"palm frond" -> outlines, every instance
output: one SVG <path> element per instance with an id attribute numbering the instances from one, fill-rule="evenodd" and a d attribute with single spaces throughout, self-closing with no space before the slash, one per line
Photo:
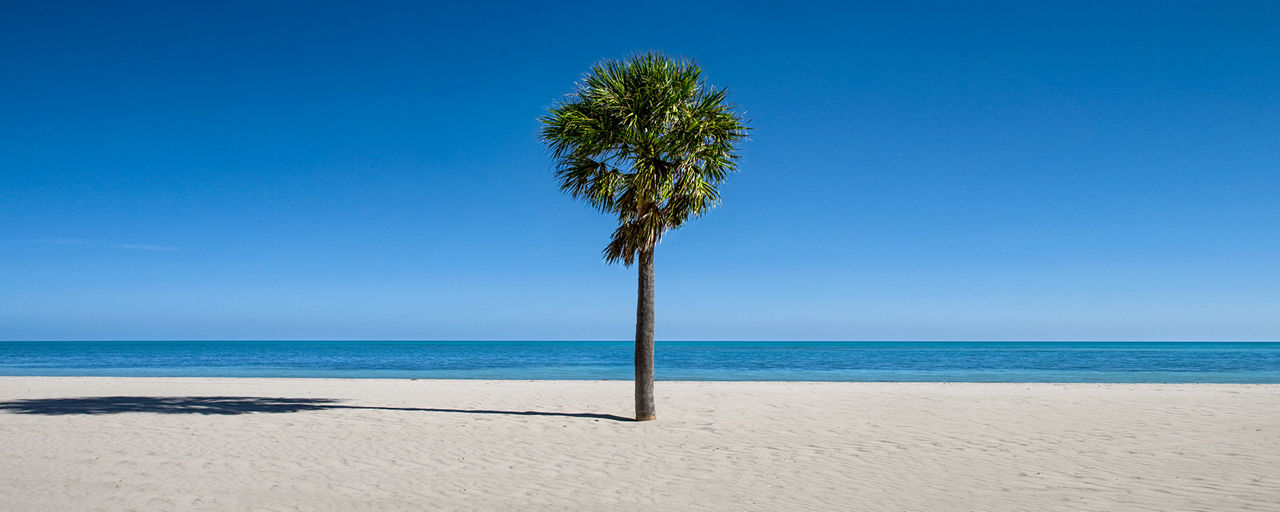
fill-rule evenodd
<path id="1" fill-rule="evenodd" d="M 542 118 L 541 138 L 555 160 L 556 176 L 563 191 L 599 210 L 617 215 L 619 224 L 604 251 L 605 261 L 632 264 L 638 251 L 653 249 L 664 233 L 712 209 L 720 200 L 718 185 L 737 168 L 737 147 L 749 130 L 742 116 L 727 102 L 728 90 L 711 88 L 703 81 L 700 68 L 689 60 L 673 59 L 659 53 L 643 53 L 625 59 L 598 62 L 567 97 L 551 106 Z"/>

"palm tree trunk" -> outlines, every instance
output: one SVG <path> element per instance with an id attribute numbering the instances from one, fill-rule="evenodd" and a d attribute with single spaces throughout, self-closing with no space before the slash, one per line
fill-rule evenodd
<path id="1" fill-rule="evenodd" d="M 657 419 L 653 392 L 654 384 L 654 249 L 640 250 L 638 272 L 638 292 L 635 346 L 635 405 L 637 422 Z"/>

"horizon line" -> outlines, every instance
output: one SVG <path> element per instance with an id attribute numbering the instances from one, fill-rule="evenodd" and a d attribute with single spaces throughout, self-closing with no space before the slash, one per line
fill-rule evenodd
<path id="1" fill-rule="evenodd" d="M 777 339 L 773 340 L 759 339 L 744 340 L 722 339 L 660 339 L 656 342 L 723 343 L 1280 343 L 1280 339 L 1261 340 L 1243 339 L 1179 339 L 1171 340 L 1149 339 L 1127 340 L 1048 339 L 1000 340 L 966 339 L 947 340 L 933 339 L 911 340 L 845 340 L 823 339 L 799 340 Z M 465 342 L 530 343 L 553 342 L 614 343 L 626 343 L 635 341 L 631 339 L 416 339 L 406 338 L 384 339 L 367 339 L 275 338 L 266 339 L 252 338 L 195 338 L 183 339 L 150 338 L 146 339 L 0 339 L 0 343 L 45 342 Z"/>

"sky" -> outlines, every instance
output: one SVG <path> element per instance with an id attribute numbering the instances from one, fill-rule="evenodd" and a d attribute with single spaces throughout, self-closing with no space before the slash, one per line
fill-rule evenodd
<path id="1" fill-rule="evenodd" d="M 658 340 L 1280 340 L 1280 4 L 1272 2 L 948 2 L 942 3 L 636 2 L 101 2 L 5 1 L 0 13 L 0 340 L 298 339 L 625 340 L 634 336 L 636 269 L 604 264 L 600 254 L 617 220 L 559 193 L 548 153 L 538 140 L 538 117 L 597 61 L 650 50 L 696 60 L 709 84 L 724 88 L 753 127 L 719 208 L 668 235 L 656 251 Z"/>

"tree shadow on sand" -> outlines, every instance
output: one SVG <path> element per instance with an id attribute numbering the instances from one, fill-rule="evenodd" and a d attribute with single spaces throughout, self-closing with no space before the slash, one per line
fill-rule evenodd
<path id="1" fill-rule="evenodd" d="M 342 404 L 342 400 L 323 398 L 295 398 L 228 396 L 191 396 L 169 397 L 134 396 L 105 396 L 99 397 L 25 399 L 0 402 L 0 412 L 56 416 L 61 415 L 93 415 L 127 413 L 230 415 L 253 413 L 285 413 L 340 409 L 359 409 L 422 412 L 561 417 L 600 419 L 616 421 L 634 421 L 629 418 L 606 414 L 529 411 L 363 406 Z"/>

